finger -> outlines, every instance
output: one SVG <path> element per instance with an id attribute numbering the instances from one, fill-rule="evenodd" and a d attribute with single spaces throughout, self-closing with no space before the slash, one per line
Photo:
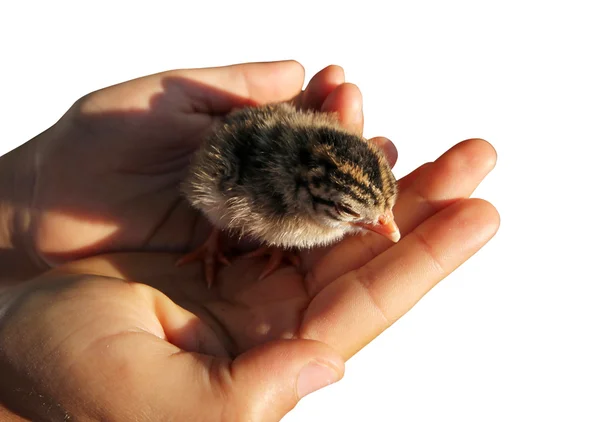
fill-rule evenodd
<path id="1" fill-rule="evenodd" d="M 431 162 L 423 164 L 399 180 L 397 181 L 397 185 L 398 191 L 402 192 L 407 189 L 423 174 L 434 164 Z"/>
<path id="2" fill-rule="evenodd" d="M 347 359 L 382 332 L 411 308 L 437 283 L 449 274 L 476 252 L 496 233 L 499 223 L 499 217 L 495 208 L 484 200 L 468 199 L 453 204 L 431 217 L 397 244 L 357 270 L 348 273 L 331 283 L 313 299 L 305 314 L 299 337 L 318 340 L 329 344 Z"/>
<path id="3" fill-rule="evenodd" d="M 359 89 L 356 85 L 349 83 L 344 83 L 333 90 L 323 103 L 321 110 L 325 112 L 335 112 L 341 123 L 347 128 L 357 133 L 362 134 L 363 128 L 363 104 L 362 95 Z"/>
<path id="4" fill-rule="evenodd" d="M 308 109 L 320 110 L 323 103 L 328 96 L 340 85 L 344 83 L 345 79 L 344 70 L 339 66 L 331 65 L 316 73 L 309 82 L 306 88 L 295 100 L 295 101 L 301 108 Z"/>
<path id="5" fill-rule="evenodd" d="M 385 156 L 391 168 L 395 165 L 398 155 L 397 150 L 395 146 L 388 138 L 384 137 L 376 137 L 369 140 L 376 145 L 381 149 Z"/>
<path id="6" fill-rule="evenodd" d="M 219 377 L 214 384 L 220 386 L 224 392 L 220 396 L 227 400 L 227 404 L 233 413 L 231 420 L 280 421 L 298 402 L 301 398 L 342 378 L 344 371 L 344 360 L 328 346 L 319 342 L 295 339 L 270 342 L 252 349 L 236 358 L 232 363 L 222 362 L 222 368 L 212 371 Z"/>
<path id="7" fill-rule="evenodd" d="M 226 113 L 234 107 L 245 105 L 253 105 L 290 100 L 301 91 L 304 80 L 304 69 L 297 61 L 281 61 L 279 62 L 245 63 L 230 66 L 201 69 L 184 70 L 177 73 L 200 84 L 201 87 L 207 85 L 211 89 L 189 89 L 188 94 L 191 100 L 195 100 L 196 111 Z"/>
<path id="8" fill-rule="evenodd" d="M 187 69 L 164 72 L 133 80 L 95 92 L 86 97 L 82 103 L 81 109 L 85 114 L 104 113 L 111 111 L 123 111 L 156 109 L 161 108 L 191 113 L 223 114 L 229 112 L 234 107 L 284 101 L 291 99 L 301 91 L 304 80 L 304 68 L 297 61 L 280 61 L 276 62 L 246 63 L 228 66 L 196 69 Z"/>
<path id="9" fill-rule="evenodd" d="M 433 165 L 423 171 L 421 175 L 400 197 L 395 211 L 402 233 L 409 233 L 426 218 L 441 209 L 461 199 L 469 197 L 481 182 L 492 170 L 495 166 L 497 158 L 496 152 L 492 145 L 483 139 L 469 139 L 458 144 L 437 159 Z"/>
<path id="10" fill-rule="evenodd" d="M 488 142 L 478 139 L 473 139 L 459 143 L 444 154 L 433 163 L 421 167 L 399 182 L 399 191 L 394 211 L 395 219 L 402 236 L 406 236 L 416 226 L 439 210 L 458 200 L 469 197 L 478 185 L 493 168 L 496 160 L 495 149 Z M 341 275 L 360 267 L 391 246 L 392 242 L 380 236 L 368 234 L 351 237 L 333 249 L 319 261 L 307 275 L 306 282 L 308 291 L 315 294 L 326 285 Z M 412 178 L 412 183 L 408 183 Z"/>

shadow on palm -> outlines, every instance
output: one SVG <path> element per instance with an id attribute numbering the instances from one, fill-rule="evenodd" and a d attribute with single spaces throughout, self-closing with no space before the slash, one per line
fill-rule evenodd
<path id="1" fill-rule="evenodd" d="M 115 275 L 126 280 L 144 283 L 159 290 L 180 306 L 196 315 L 198 319 L 182 328 L 178 336 L 197 339 L 193 342 L 197 347 L 193 351 L 219 356 L 234 357 L 253 347 L 275 339 L 297 337 L 306 311 L 313 297 L 307 292 L 306 278 L 291 266 L 283 267 L 264 279 L 257 280 L 267 260 L 258 258 L 250 259 L 238 258 L 232 259 L 231 265 L 220 268 L 215 284 L 210 290 L 206 287 L 201 263 L 193 263 L 180 268 L 173 265 L 180 255 L 159 253 L 124 253 L 104 256 L 117 271 Z"/>

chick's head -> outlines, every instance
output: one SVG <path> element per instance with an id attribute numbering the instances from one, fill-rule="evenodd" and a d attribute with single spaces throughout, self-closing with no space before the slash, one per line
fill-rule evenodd
<path id="1" fill-rule="evenodd" d="M 369 230 L 380 234 L 395 242 L 399 241 L 400 235 L 392 210 L 396 200 L 396 182 L 387 160 L 378 148 L 367 141 L 351 133 L 322 130 L 311 134 L 318 139 L 309 147 L 299 151 L 300 169 L 296 177 L 296 187 L 300 193 L 297 197 L 303 212 L 307 214 L 319 224 L 337 231 L 347 233 Z"/>

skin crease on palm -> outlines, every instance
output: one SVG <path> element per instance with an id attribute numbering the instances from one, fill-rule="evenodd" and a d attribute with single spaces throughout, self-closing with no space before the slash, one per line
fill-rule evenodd
<path id="1" fill-rule="evenodd" d="M 46 176 L 36 187 L 32 204 L 38 211 L 18 220 L 31 221 L 20 234 L 37 268 L 29 274 L 63 263 L 68 263 L 17 287 L 19 294 L 3 301 L 13 309 L 12 318 L 36 313 L 37 318 L 24 318 L 19 326 L 4 328 L 5 338 L 18 339 L 18 332 L 36 333 L 15 342 L 10 350 L 29 350 L 35 366 L 53 368 L 40 375 L 46 394 L 71 409 L 84 407 L 85 397 L 77 399 L 79 392 L 59 387 L 55 375 L 67 367 L 73 385 L 90 385 L 88 395 L 118 414 L 121 401 L 138 400 L 156 404 L 164 401 L 153 386 L 157 380 L 177 397 L 189 396 L 189 385 L 182 380 L 194 378 L 197 397 L 228 395 L 231 409 L 211 409 L 223 420 L 238 420 L 237 412 L 252 420 L 277 420 L 298 401 L 298 396 L 285 398 L 282 405 L 269 410 L 268 387 L 247 388 L 261 379 L 244 365 L 262 354 L 272 366 L 265 370 L 276 373 L 280 361 L 302 358 L 286 356 L 286 339 L 305 339 L 304 353 L 320 353 L 341 377 L 345 361 L 403 315 L 431 288 L 484 245 L 496 232 L 499 222 L 497 211 L 487 201 L 467 199 L 495 164 L 495 151 L 487 142 L 475 139 L 461 142 L 433 162 L 425 164 L 399 181 L 399 194 L 394 213 L 403 238 L 397 245 L 374 234 L 348 238 L 333 247 L 302 253 L 305 277 L 291 267 L 282 268 L 263 280 L 257 281 L 265 261 L 239 259 L 220 269 L 214 289 L 206 290 L 200 264 L 174 267 L 180 253 L 200 243 L 210 230 L 206 222 L 183 201 L 176 187 L 199 140 L 223 114 L 235 106 L 291 99 L 304 107 L 336 112 L 344 124 L 362 133 L 362 101 L 358 87 L 344 82 L 343 69 L 332 65 L 316 75 L 302 93 L 303 69 L 295 61 L 237 67 L 177 71 L 151 76 L 98 91 L 81 99 L 58 123 L 19 151 L 26 163 L 29 150 L 44 155 L 38 170 Z M 170 411 L 186 417 L 198 409 L 187 403 L 177 403 Z M 384 138 L 375 138 L 393 164 L 397 150 Z M 244 388 L 244 400 L 237 403 L 237 388 Z M 117 393 L 106 391 L 102 383 L 111 382 Z M 199 367 L 192 375 L 187 368 L 189 360 Z M 89 383 L 98 373 L 100 367 L 103 382 Z M 55 353 L 39 353 L 39 343 Z M 127 400 L 117 392 L 127 391 Z"/>

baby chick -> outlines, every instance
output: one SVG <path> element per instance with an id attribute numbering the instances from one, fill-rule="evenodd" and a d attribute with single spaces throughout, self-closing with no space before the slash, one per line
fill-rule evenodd
<path id="1" fill-rule="evenodd" d="M 401 237 L 392 212 L 396 197 L 396 182 L 386 159 L 378 148 L 360 136 L 345 129 L 332 114 L 297 109 L 288 102 L 255 107 L 247 107 L 233 111 L 196 153 L 191 163 L 189 173 L 182 186 L 183 193 L 191 205 L 202 212 L 216 228 L 202 247 L 180 259 L 179 264 L 200 259 L 204 259 L 207 284 L 211 286 L 214 276 L 214 261 L 227 262 L 219 247 L 219 230 L 227 230 L 241 236 L 250 236 L 265 246 L 252 255 L 271 254 L 271 259 L 261 277 L 266 276 L 277 268 L 285 256 L 298 263 L 289 250 L 328 245 L 349 234 L 373 230 L 395 242 Z"/>

